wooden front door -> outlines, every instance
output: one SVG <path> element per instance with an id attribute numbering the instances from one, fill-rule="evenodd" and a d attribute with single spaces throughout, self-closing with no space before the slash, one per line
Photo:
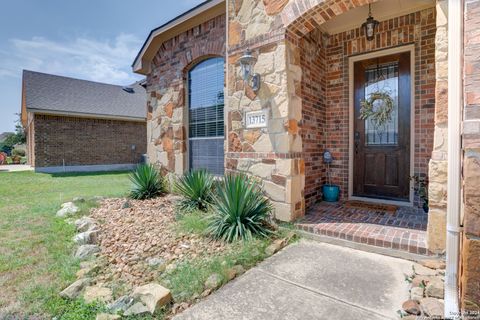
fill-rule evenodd
<path id="1" fill-rule="evenodd" d="M 411 81 L 410 52 L 396 54 L 355 62 L 354 67 L 354 135 L 353 196 L 405 201 L 409 200 L 410 151 L 411 109 Z M 362 120 L 360 116 L 361 102 L 375 92 L 388 93 L 393 101 L 393 110 L 391 114 L 391 120 L 383 125 L 379 125 L 370 119 Z M 373 105 L 373 110 L 376 111 L 384 105 L 384 100 L 377 100 Z"/>

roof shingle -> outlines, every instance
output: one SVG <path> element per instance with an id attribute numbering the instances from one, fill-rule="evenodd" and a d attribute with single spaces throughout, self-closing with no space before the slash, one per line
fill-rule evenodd
<path id="1" fill-rule="evenodd" d="M 79 115 L 83 114 L 99 116 L 118 117 L 146 119 L 146 90 L 137 82 L 127 87 L 133 88 L 133 93 L 126 92 L 122 86 L 102 83 L 24 70 L 23 73 L 23 81 L 25 93 L 25 102 L 27 111 L 40 111 Z"/>

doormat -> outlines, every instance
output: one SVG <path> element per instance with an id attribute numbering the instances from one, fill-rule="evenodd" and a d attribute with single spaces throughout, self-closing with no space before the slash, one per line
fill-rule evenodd
<path id="1" fill-rule="evenodd" d="M 396 212 L 398 207 L 394 205 L 383 204 L 371 203 L 360 201 L 352 200 L 346 202 L 345 207 L 347 208 L 362 209 L 366 209 L 378 211 L 382 211 L 390 213 L 394 213 Z"/>

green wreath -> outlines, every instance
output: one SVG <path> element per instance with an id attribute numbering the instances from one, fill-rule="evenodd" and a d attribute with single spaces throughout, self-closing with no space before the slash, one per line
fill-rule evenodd
<path id="1" fill-rule="evenodd" d="M 360 109 L 360 119 L 365 120 L 370 119 L 376 127 L 382 127 L 392 119 L 392 113 L 394 109 L 394 104 L 393 100 L 389 94 L 385 92 L 374 92 L 370 94 L 369 99 L 365 99 L 360 101 L 361 108 Z M 383 105 L 375 111 L 373 109 L 374 102 L 378 100 L 383 100 Z"/>

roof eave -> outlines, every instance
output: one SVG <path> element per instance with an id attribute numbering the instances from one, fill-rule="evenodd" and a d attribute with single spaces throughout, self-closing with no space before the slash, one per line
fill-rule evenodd
<path id="1" fill-rule="evenodd" d="M 177 35 L 217 16 L 226 12 L 225 0 L 210 0 L 204 2 L 161 26 L 151 31 L 150 33 L 136 57 L 132 65 L 132 68 L 135 73 L 146 75 L 150 72 L 150 63 L 163 42 Z"/>
<path id="2" fill-rule="evenodd" d="M 139 117 L 127 116 L 115 115 L 99 114 L 87 113 L 73 112 L 69 112 L 58 110 L 50 110 L 34 108 L 28 108 L 27 106 L 26 111 L 35 114 L 49 115 L 70 117 L 85 118 L 99 119 L 114 120 L 129 121 L 142 122 L 146 121 L 146 117 Z"/>

